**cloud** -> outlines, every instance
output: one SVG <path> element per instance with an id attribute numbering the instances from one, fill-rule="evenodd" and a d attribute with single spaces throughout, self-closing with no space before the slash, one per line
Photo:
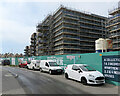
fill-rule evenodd
<path id="1" fill-rule="evenodd" d="M 30 41 L 30 36 L 34 31 L 35 33 L 35 26 L 26 26 L 28 25 L 24 26 L 26 25 L 20 23 L 20 22 L 10 20 L 4 19 L 6 20 L 1 20 L 1 26 L 3 27 L 0 28 L 0 32 L 2 32 L 2 35 L 3 41 L 7 41 L 11 40 L 21 44 L 25 44 Z"/>
<path id="2" fill-rule="evenodd" d="M 47 1 L 49 0 L 44 0 L 44 2 L 42 2 L 42 0 L 6 0 L 0 0 L 0 45 L 3 41 L 4 42 L 3 47 L 4 45 L 4 53 L 9 51 L 9 49 L 6 49 L 10 47 L 12 48 L 10 49 L 21 48 L 23 51 L 25 46 L 30 44 L 30 37 L 32 33 L 36 31 L 36 24 L 40 21 L 44 20 L 44 19 L 46 16 L 48 14 L 52 12 L 52 13 L 58 8 L 60 4 L 64 4 L 66 6 L 73 7 L 71 8 L 76 8 L 81 10 L 85 10 L 89 12 L 89 11 L 92 12 L 99 14 L 106 14 L 107 12 L 107 7 L 111 5 L 111 3 L 106 6 L 107 0 L 104 0 L 102 5 L 102 3 L 98 3 L 97 1 L 95 1 L 96 3 L 95 7 L 94 4 L 90 4 L 89 2 L 86 3 L 79 0 L 79 3 L 78 3 L 74 0 L 68 0 L 71 2 L 66 1 L 68 2 L 60 2 L 64 0 L 57 1 L 55 0 L 51 0 L 56 2 Z M 9 43 L 12 42 L 13 48 L 11 47 Z M 0 51 L 2 46 L 1 44 L 0 46 Z M 114 0 L 114 2 L 116 1 L 118 0 Z M 103 8 L 101 9 L 101 6 Z M 88 0 L 83 0 L 86 1 Z M 35 2 L 38 1 L 40 2 Z M 110 0 L 109 1 L 110 3 Z M 27 1 L 29 2 L 26 2 Z"/>

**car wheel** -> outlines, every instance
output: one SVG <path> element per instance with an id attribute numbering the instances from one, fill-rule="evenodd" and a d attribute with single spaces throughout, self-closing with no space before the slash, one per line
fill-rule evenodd
<path id="1" fill-rule="evenodd" d="M 42 68 L 40 68 L 40 72 L 43 72 Z"/>
<path id="2" fill-rule="evenodd" d="M 35 70 L 34 66 L 32 69 Z"/>
<path id="3" fill-rule="evenodd" d="M 81 82 L 83 85 L 87 85 L 87 81 L 85 77 L 83 77 L 81 78 Z"/>
<path id="4" fill-rule="evenodd" d="M 52 71 L 50 69 L 49 72 L 50 76 L 52 73 Z"/>
<path id="5" fill-rule="evenodd" d="M 67 72 L 66 74 L 65 72 L 65 78 L 68 79 L 69 79 L 68 76 Z"/>

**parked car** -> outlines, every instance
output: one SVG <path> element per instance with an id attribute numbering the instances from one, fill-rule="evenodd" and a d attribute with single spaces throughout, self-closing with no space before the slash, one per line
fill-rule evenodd
<path id="1" fill-rule="evenodd" d="M 62 75 L 63 70 L 55 61 L 51 60 L 41 60 L 40 65 L 40 71 L 43 72 L 41 71 L 49 72 L 49 74 L 57 73 L 61 73 Z"/>
<path id="2" fill-rule="evenodd" d="M 82 82 L 84 85 L 89 84 L 104 84 L 105 82 L 105 78 L 102 73 L 101 73 L 98 71 L 97 71 L 91 67 L 85 64 L 70 64 L 72 65 L 68 65 L 65 70 L 65 78 L 69 79 L 67 78 L 69 78 Z"/>
<path id="3" fill-rule="evenodd" d="M 22 68 L 26 68 L 27 66 L 27 61 L 23 61 L 20 63 L 19 64 L 20 69 L 22 66 Z"/>
<path id="4" fill-rule="evenodd" d="M 10 60 L 5 59 L 7 60 L 2 60 L 2 65 L 6 66 L 4 65 L 10 65 Z"/>
<path id="5" fill-rule="evenodd" d="M 39 69 L 40 69 L 40 60 L 32 60 L 31 63 L 28 63 L 27 66 L 28 69 L 34 69 L 32 70 Z"/>

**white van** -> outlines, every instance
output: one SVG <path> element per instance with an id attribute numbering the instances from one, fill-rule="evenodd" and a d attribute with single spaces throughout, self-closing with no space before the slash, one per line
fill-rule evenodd
<path id="1" fill-rule="evenodd" d="M 49 72 L 49 74 L 57 73 L 61 73 L 62 75 L 63 69 L 58 65 L 57 64 L 55 61 L 51 60 L 41 60 L 40 65 L 40 71 L 43 72 L 41 71 Z"/>
<path id="2" fill-rule="evenodd" d="M 40 69 L 40 60 L 31 60 L 31 63 L 27 64 L 27 68 L 30 69 L 36 70 L 34 69 Z"/>

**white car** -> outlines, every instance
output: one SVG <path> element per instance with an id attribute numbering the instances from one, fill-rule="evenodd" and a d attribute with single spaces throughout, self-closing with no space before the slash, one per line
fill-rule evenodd
<path id="1" fill-rule="evenodd" d="M 36 69 L 40 69 L 40 60 L 32 60 L 30 61 L 32 62 L 27 64 L 27 68 L 30 69 L 35 70 Z"/>
<path id="2" fill-rule="evenodd" d="M 51 60 L 41 60 L 40 65 L 40 71 L 43 72 L 41 71 L 49 72 L 49 74 L 57 73 L 61 73 L 62 75 L 63 70 L 55 61 Z"/>
<path id="3" fill-rule="evenodd" d="M 97 71 L 91 67 L 85 64 L 70 64 L 72 65 L 68 65 L 65 70 L 65 78 L 67 78 L 68 80 L 68 78 L 76 80 L 82 82 L 84 85 L 89 84 L 104 84 L 105 82 L 105 78 L 102 73 L 101 73 L 98 71 Z"/>

